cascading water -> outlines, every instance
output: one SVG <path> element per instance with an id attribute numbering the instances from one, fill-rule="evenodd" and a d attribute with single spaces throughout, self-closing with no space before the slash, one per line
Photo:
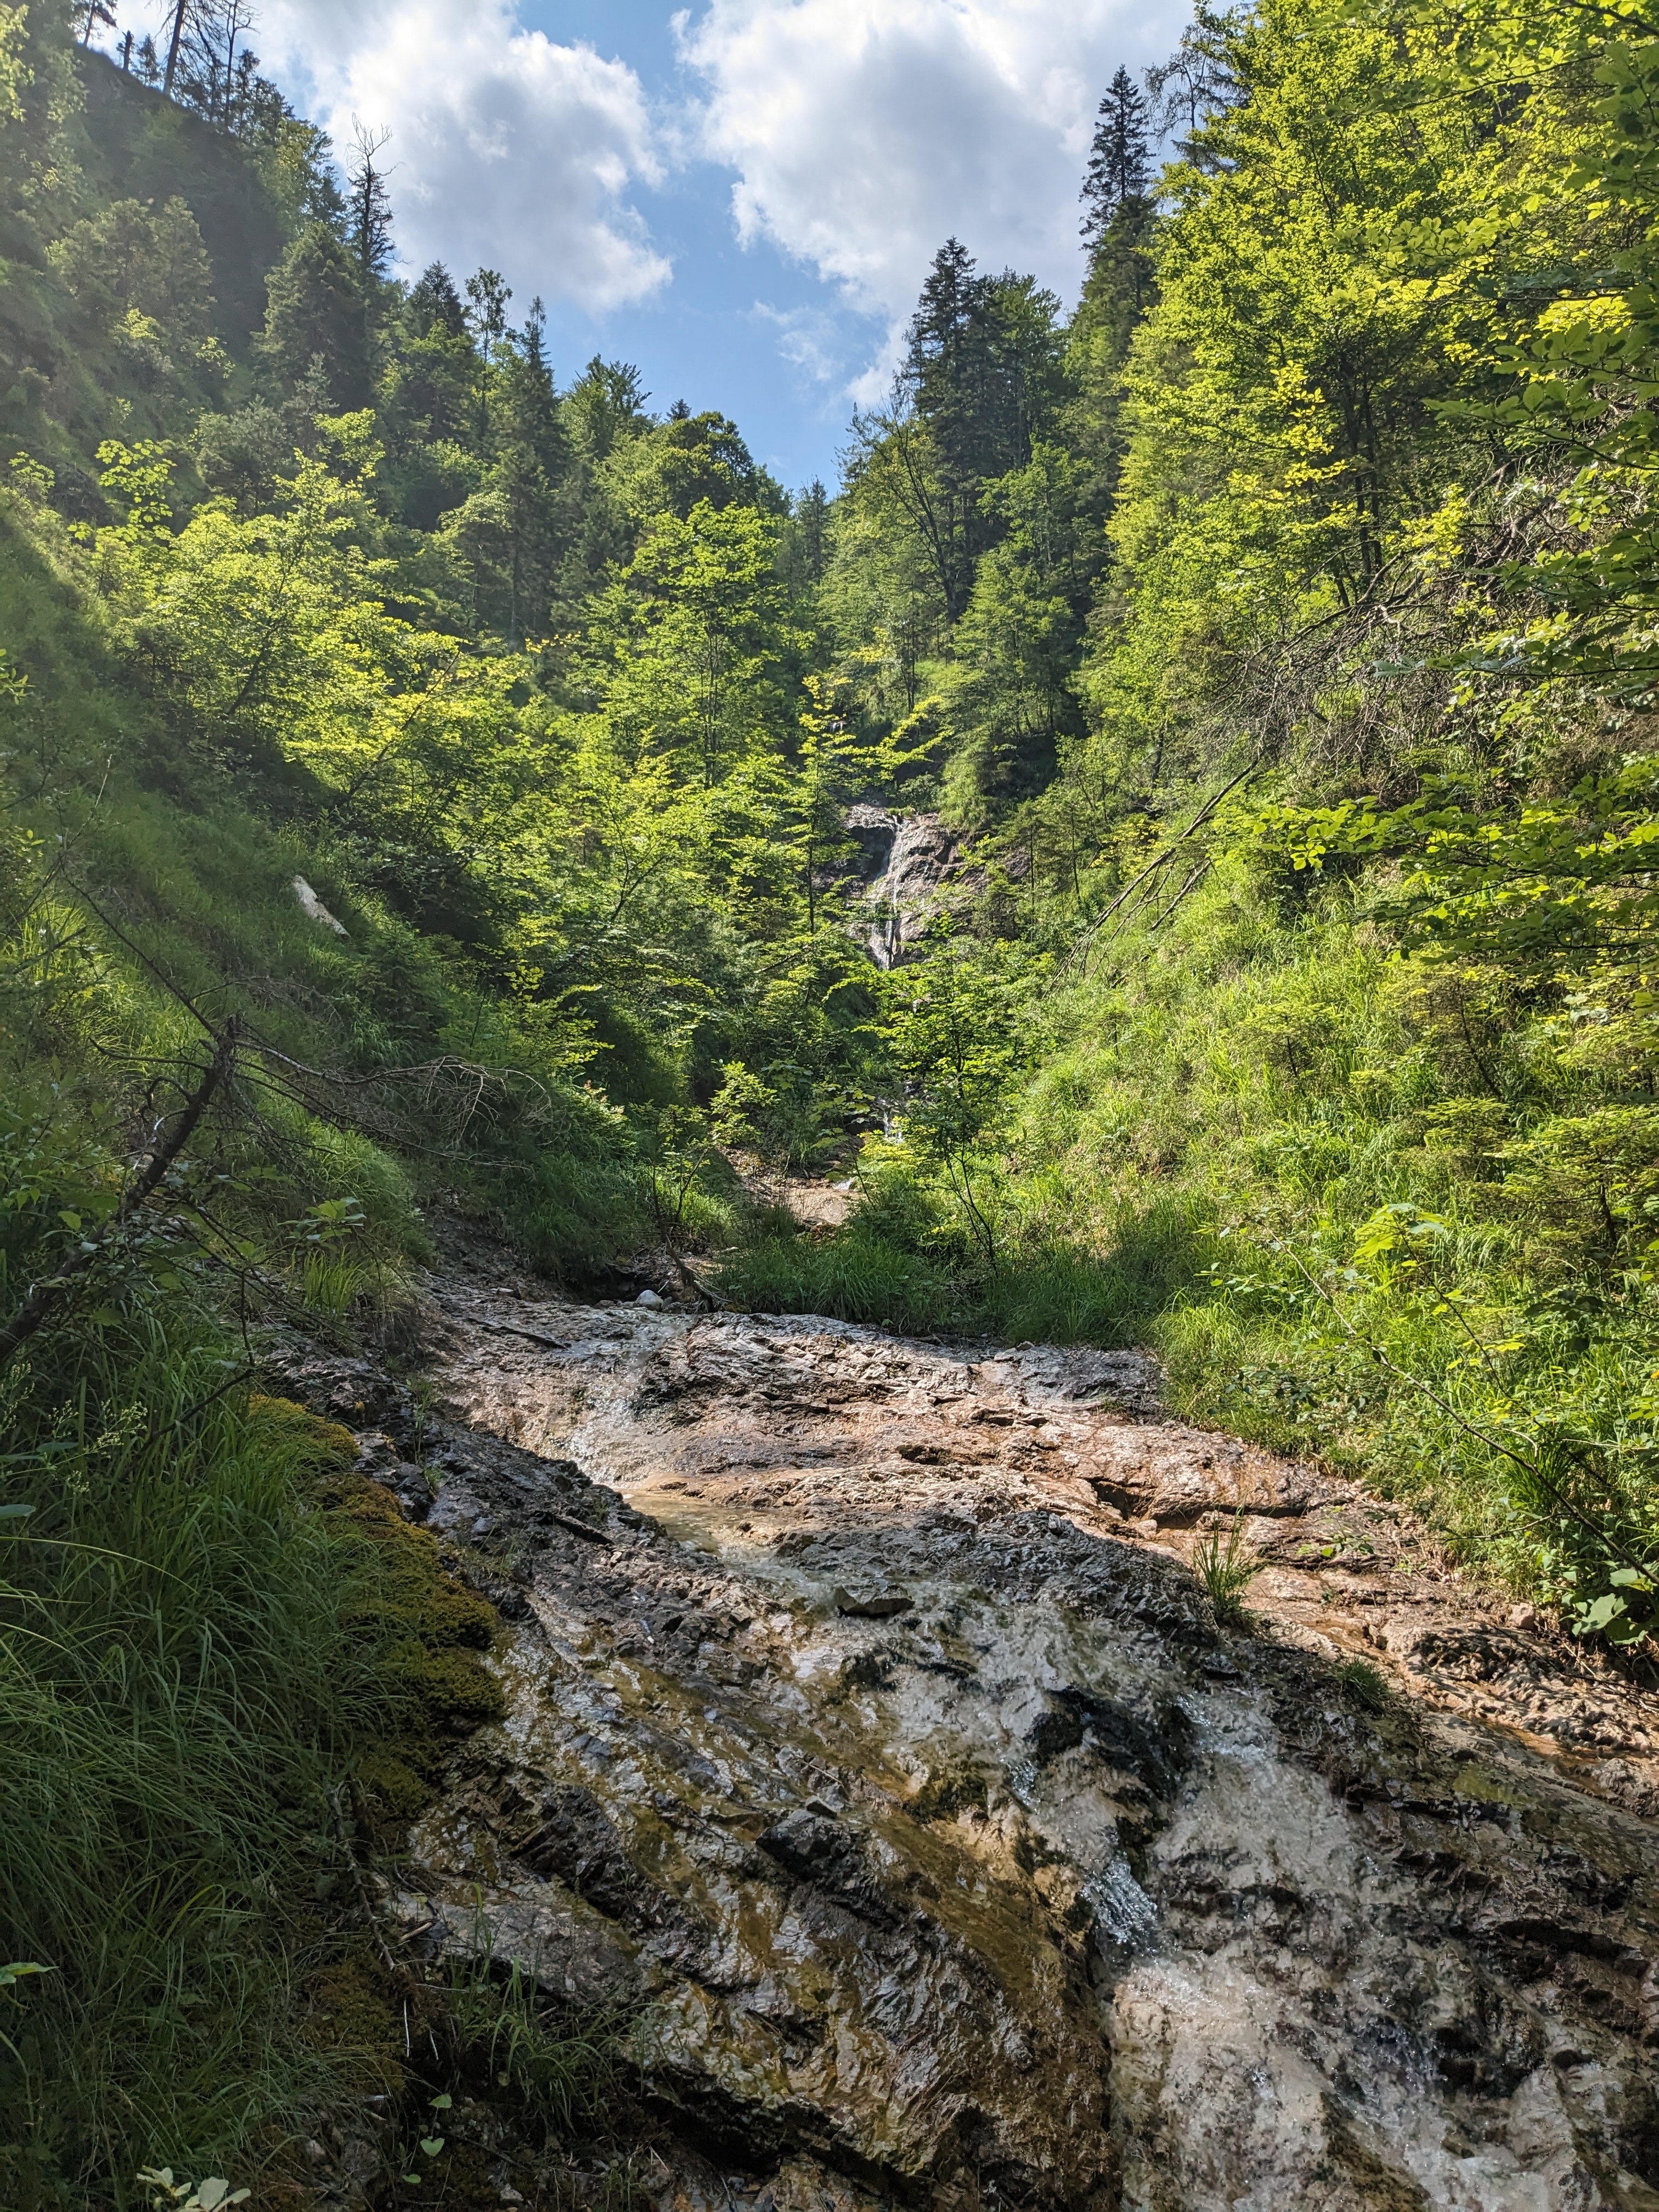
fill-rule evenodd
<path id="1" fill-rule="evenodd" d="M 870 917 L 866 940 L 874 963 L 884 970 L 898 965 L 938 910 L 945 885 L 960 866 L 961 851 L 956 835 L 933 813 L 896 815 L 874 806 L 864 805 L 851 810 L 848 826 L 856 833 L 886 838 L 886 850 L 878 872 L 862 896 Z"/>

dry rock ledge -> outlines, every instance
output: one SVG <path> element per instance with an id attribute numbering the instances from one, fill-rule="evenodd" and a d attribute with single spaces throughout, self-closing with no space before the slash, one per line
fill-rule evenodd
<path id="1" fill-rule="evenodd" d="M 314 1362 L 294 1383 L 362 1431 L 368 1468 L 461 1549 L 511 1625 L 498 1656 L 507 1717 L 472 1739 L 413 1838 L 409 1888 L 389 1908 L 422 1942 L 513 1959 L 559 1996 L 633 2006 L 644 2091 L 687 2154 L 641 2173 L 660 2205 L 826 2212 L 886 2205 L 1331 2212 L 1659 2212 L 1659 1705 L 1558 1636 L 1456 1588 L 1419 1529 L 1349 1486 L 1160 1417 L 1151 1363 L 1125 1352 L 950 1347 L 824 1321 L 569 1304 L 501 1272 L 499 1258 L 433 1283 L 431 1379 L 440 1394 L 415 1465 L 404 1403 L 368 1371 Z M 1199 1528 L 1239 1508 L 1272 1565 L 1250 1591 L 1251 1632 L 1220 1630 L 1183 1559 Z"/>

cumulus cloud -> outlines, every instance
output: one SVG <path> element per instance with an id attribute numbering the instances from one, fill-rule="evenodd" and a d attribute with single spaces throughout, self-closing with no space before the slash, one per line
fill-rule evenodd
<path id="1" fill-rule="evenodd" d="M 661 174 L 651 118 L 635 70 L 583 44 L 562 45 L 520 26 L 507 0 L 269 0 L 256 37 L 266 63 L 285 83 L 297 70 L 310 82 L 309 110 L 346 146 L 356 119 L 392 135 L 383 158 L 391 166 L 399 253 L 413 266 L 440 257 L 463 272 L 482 264 L 501 268 L 521 300 L 539 290 L 598 313 L 645 299 L 665 283 L 672 271 L 626 195 L 635 181 L 655 182 Z"/>
<path id="2" fill-rule="evenodd" d="M 1188 11 L 1181 0 L 712 0 L 702 16 L 678 19 L 682 52 L 708 85 L 702 131 L 707 153 L 738 170 L 732 205 L 741 238 L 767 240 L 841 286 L 850 305 L 896 319 L 909 311 L 931 257 L 948 234 L 958 235 L 985 266 L 1016 265 L 1066 293 L 1080 275 L 1077 195 L 1098 100 L 1115 66 L 1160 59 L 1176 41 Z"/>

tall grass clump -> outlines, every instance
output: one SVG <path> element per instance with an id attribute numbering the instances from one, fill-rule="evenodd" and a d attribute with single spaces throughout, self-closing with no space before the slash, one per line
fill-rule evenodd
<path id="1" fill-rule="evenodd" d="M 0 2198 L 15 2211 L 131 2203 L 142 2166 L 251 2178 L 316 2125 L 343 2090 L 343 2062 L 310 2049 L 301 2028 L 300 1984 L 333 1945 L 349 1881 L 337 1793 L 384 1704 L 374 1644 L 341 1624 L 361 1601 L 365 1553 L 312 1509 L 304 1435 L 262 1421 L 226 1383 L 235 1370 L 227 1346 L 152 1307 L 40 1335 L 0 1377 L 0 1767 L 5 1774 L 5 1818 L 0 1821 L 0 1954 L 46 1969 L 0 1996 Z"/>
<path id="2" fill-rule="evenodd" d="M 819 1315 L 848 1322 L 881 1325 L 914 1334 L 962 1327 L 972 1318 L 971 1301 L 946 1269 L 873 1233 L 844 1233 L 827 1239 L 775 1231 L 728 1255 L 716 1279 L 721 1297 L 746 1310 L 759 1312 Z"/>
<path id="3" fill-rule="evenodd" d="M 1191 1555 L 1192 1569 L 1208 1598 L 1218 1624 L 1243 1627 L 1249 1619 L 1243 1595 L 1266 1564 L 1257 1556 L 1244 1534 L 1239 1516 L 1236 1515 L 1224 1534 L 1218 1526 L 1197 1540 Z"/>
<path id="4" fill-rule="evenodd" d="M 539 2132 L 557 2139 L 592 2127 L 603 2118 L 606 2099 L 616 2090 L 620 2018 L 606 2011 L 573 2015 L 549 2005 L 531 1977 L 514 1960 L 504 1967 L 486 1951 L 479 1959 L 450 1961 L 445 1996 L 445 2028 L 458 2075 L 487 2095 L 501 2093 Z"/>

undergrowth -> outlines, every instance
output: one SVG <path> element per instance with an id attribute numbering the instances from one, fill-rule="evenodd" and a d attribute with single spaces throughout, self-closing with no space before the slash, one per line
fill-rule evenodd
<path id="1" fill-rule="evenodd" d="M 1211 878 L 1156 938 L 1131 932 L 1105 973 L 1072 979 L 1050 1007 L 1053 1044 L 984 1160 L 981 1188 L 996 1193 L 998 1266 L 988 1270 L 945 1182 L 902 1146 L 872 1139 L 861 1172 L 865 1196 L 840 1231 L 767 1238 L 730 1256 L 720 1280 L 726 1295 L 757 1310 L 820 1311 L 917 1333 L 1148 1347 L 1163 1358 L 1171 1410 L 1281 1451 L 1322 1459 L 1421 1508 L 1471 1565 L 1564 1607 L 1570 1625 L 1637 1644 L 1653 1618 L 1659 1543 L 1659 1114 L 1641 1063 L 1601 1022 L 1528 1002 L 1490 970 L 1399 956 L 1367 926 L 1343 883 L 1286 903 L 1257 852 L 1243 842 L 1218 849 Z"/>
<path id="2" fill-rule="evenodd" d="M 139 2164 L 241 2175 L 276 2154 L 296 2127 L 319 2123 L 342 2084 L 300 2031 L 295 1991 L 334 1943 L 347 1851 L 334 1794 L 388 1709 L 377 1646 L 349 1623 L 370 1599 L 370 1565 L 362 1547 L 308 1506 L 308 1457 L 223 1393 L 228 1347 L 141 1316 L 13 1363 L 4 1379 L 4 1522 L 0 1523 L 0 1759 L 6 1773 L 6 1819 L 0 1825 L 0 1919 L 7 1942 L 48 1971 L 9 1994 L 0 2056 L 0 2200 L 22 2212 L 55 2204 L 125 2203 Z"/>

